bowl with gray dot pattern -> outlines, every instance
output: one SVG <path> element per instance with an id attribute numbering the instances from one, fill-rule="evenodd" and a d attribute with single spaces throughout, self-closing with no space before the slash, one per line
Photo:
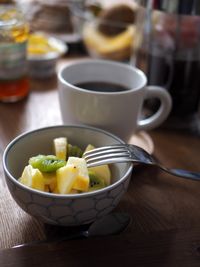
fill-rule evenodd
<path id="1" fill-rule="evenodd" d="M 7 145 L 3 155 L 3 165 L 6 183 L 9 190 L 13 198 L 16 202 L 24 211 L 45 223 L 56 225 L 69 226 L 76 226 L 90 223 L 103 216 L 111 212 L 118 204 L 127 190 L 130 180 L 133 166 L 129 163 L 112 164 L 111 169 L 112 181 L 110 185 L 99 190 L 78 194 L 57 194 L 45 192 L 33 189 L 21 184 L 18 179 L 31 156 L 39 154 L 47 154 L 51 153 L 52 143 L 53 139 L 60 136 L 65 136 L 73 143 L 81 147 L 85 147 L 89 144 L 92 144 L 96 147 L 113 144 L 124 143 L 121 139 L 114 135 L 106 131 L 96 128 L 88 126 L 72 125 L 57 125 L 38 129 L 24 133 L 18 136 Z"/>

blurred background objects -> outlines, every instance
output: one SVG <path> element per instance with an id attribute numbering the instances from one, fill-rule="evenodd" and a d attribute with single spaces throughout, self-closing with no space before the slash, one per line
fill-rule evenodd
<path id="1" fill-rule="evenodd" d="M 138 0 L 139 3 L 136 22 L 136 37 L 133 44 L 134 50 L 132 63 L 146 73 L 149 85 L 156 85 L 161 86 L 170 92 L 173 102 L 173 107 L 169 118 L 164 125 L 167 128 L 171 128 L 178 129 L 200 133 L 200 117 L 199 113 L 200 93 L 200 5 L 200 1 L 190 0 L 192 1 L 174 0 L 157 1 Z M 146 103 L 147 110 L 150 112 L 159 106 L 159 102 L 151 100 Z"/>
<path id="2" fill-rule="evenodd" d="M 49 77 L 55 74 L 57 59 L 62 56 L 81 55 L 89 56 L 94 58 L 98 58 L 114 60 L 130 63 L 131 56 L 133 51 L 132 47 L 135 37 L 135 19 L 137 11 L 137 6 L 134 0 L 68 0 L 14 0 L 12 1 L 0 0 L 0 3 L 12 3 L 23 11 L 29 25 L 30 33 L 28 40 L 27 58 L 28 62 L 30 76 L 36 78 L 44 78 Z M 58 47 L 62 49 L 59 52 Z"/>
<path id="3" fill-rule="evenodd" d="M 135 18 L 135 14 L 137 10 L 136 5 L 133 1 L 126 0 L 122 1 L 86 1 L 84 9 L 74 7 L 73 11 L 75 16 L 79 17 L 82 22 L 80 25 L 82 25 L 81 30 L 82 34 L 83 42 L 88 52 L 91 57 L 100 58 L 123 61 L 129 61 L 132 51 L 132 46 L 134 39 L 135 28 L 134 25 Z"/>
<path id="4" fill-rule="evenodd" d="M 11 2 L 7 2 L 3 1 L 5 2 L 0 6 L 0 101 L 7 102 L 15 102 L 23 98 L 28 94 L 29 90 L 29 83 L 27 69 L 27 63 L 26 59 L 27 49 L 27 43 L 29 35 L 29 28 L 25 18 L 22 11 L 13 5 L 10 5 Z"/>
<path id="5" fill-rule="evenodd" d="M 74 4 L 82 6 L 84 5 L 84 0 L 69 1 L 71 0 L 15 0 L 21 7 L 24 11 L 26 15 L 29 22 L 31 31 L 35 32 L 36 31 L 40 31 L 45 32 L 52 35 L 52 36 L 57 37 L 69 43 L 74 43 L 80 41 L 80 36 L 78 32 L 77 28 L 79 28 L 78 21 L 72 16 L 71 9 L 72 5 Z"/>
<path id="6" fill-rule="evenodd" d="M 14 0 L 24 11 L 29 22 L 31 32 L 41 31 L 60 39 L 67 43 L 69 47 L 69 54 L 74 48 L 78 48 L 82 52 L 88 53 L 91 57 L 125 61 L 130 61 L 130 57 L 132 52 L 132 46 L 134 39 L 135 28 L 134 24 L 137 7 L 134 0 L 111 0 L 107 1 L 103 0 Z"/>

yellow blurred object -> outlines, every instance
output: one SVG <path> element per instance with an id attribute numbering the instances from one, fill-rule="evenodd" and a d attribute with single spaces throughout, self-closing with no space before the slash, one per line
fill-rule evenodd
<path id="1" fill-rule="evenodd" d="M 59 48 L 53 43 L 49 37 L 44 35 L 45 34 L 39 33 L 33 33 L 29 35 L 28 44 L 28 54 L 31 55 L 42 55 L 54 52 L 55 53 L 59 53 L 61 52 Z"/>
<path id="2" fill-rule="evenodd" d="M 88 49 L 88 51 L 95 54 L 100 57 L 121 59 L 120 58 L 120 57 L 124 58 L 129 57 L 131 52 L 132 46 L 134 40 L 135 26 L 133 25 L 128 26 L 126 30 L 119 34 L 115 36 L 109 37 L 104 35 L 100 32 L 99 32 L 95 23 L 87 23 L 84 25 L 83 32 L 83 39 L 85 44 Z"/>
<path id="3" fill-rule="evenodd" d="M 29 28 L 28 24 L 24 21 L 23 15 L 19 12 L 19 10 L 15 8 L 15 6 L 11 7 L 13 8 L 8 8 L 7 11 L 0 13 L 0 21 L 2 21 L 6 26 L 9 22 L 11 26 L 14 19 L 19 21 L 16 23 L 11 27 L 10 28 L 10 33 L 8 31 L 7 34 L 8 36 L 8 32 L 9 33 L 9 37 L 8 41 L 13 41 L 17 43 L 21 43 L 27 41 L 29 32 Z M 6 27 L 5 28 L 6 30 Z"/>

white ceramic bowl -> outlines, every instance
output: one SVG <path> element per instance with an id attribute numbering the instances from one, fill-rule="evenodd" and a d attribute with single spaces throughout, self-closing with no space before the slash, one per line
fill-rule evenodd
<path id="1" fill-rule="evenodd" d="M 90 143 L 97 147 L 117 143 L 124 143 L 121 139 L 105 131 L 95 128 L 84 126 L 66 125 L 42 128 L 22 134 L 9 143 L 4 152 L 3 159 L 3 166 L 7 185 L 11 194 L 14 199 L 23 210 L 46 223 L 52 224 L 69 226 L 74 225 L 80 225 L 92 222 L 98 218 L 111 212 L 117 205 L 128 188 L 132 170 L 132 165 L 127 163 L 115 164 L 111 165 L 112 179 L 112 185 L 97 191 L 79 194 L 62 195 L 43 192 L 32 189 L 23 185 L 17 180 L 20 176 L 24 167 L 27 163 L 30 157 L 39 154 L 47 154 L 51 153 L 52 142 L 53 138 L 66 135 L 71 144 L 75 144 L 83 148 Z"/>
<path id="2" fill-rule="evenodd" d="M 55 75 L 56 71 L 56 66 L 58 59 L 66 53 L 68 52 L 68 47 L 66 43 L 59 39 L 42 32 L 37 32 L 33 34 L 44 36 L 43 37 L 48 41 L 49 45 L 50 45 L 56 49 L 57 49 L 57 51 L 44 53 L 45 54 L 34 54 L 28 53 L 27 57 L 29 74 L 30 77 L 35 78 L 43 79 Z"/>

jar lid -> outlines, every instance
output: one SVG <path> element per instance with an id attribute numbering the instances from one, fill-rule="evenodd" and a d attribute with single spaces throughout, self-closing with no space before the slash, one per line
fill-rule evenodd
<path id="1" fill-rule="evenodd" d="M 145 7 L 149 7 L 147 8 L 158 10 L 169 13 L 184 15 L 200 15 L 200 1 L 198 0 L 137 0 L 136 2 Z"/>

